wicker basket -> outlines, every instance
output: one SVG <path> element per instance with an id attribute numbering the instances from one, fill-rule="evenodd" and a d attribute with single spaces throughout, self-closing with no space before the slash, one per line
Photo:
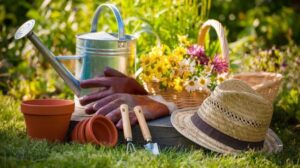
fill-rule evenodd
<path id="1" fill-rule="evenodd" d="M 167 88 L 169 89 L 160 89 L 158 83 L 154 82 L 150 83 L 144 83 L 144 86 L 146 90 L 150 93 L 154 95 L 160 95 L 167 101 L 174 102 L 179 109 L 184 108 L 191 107 L 195 107 L 201 105 L 205 98 L 206 98 L 210 95 L 210 91 L 206 90 L 194 92 L 188 92 L 184 90 L 184 91 L 179 92 L 173 89 Z"/>
<path id="2" fill-rule="evenodd" d="M 206 90 L 199 91 L 193 92 L 188 92 L 185 90 L 179 92 L 171 88 L 165 89 L 164 90 L 160 89 L 159 85 L 160 84 L 156 82 L 146 83 L 144 81 L 144 86 L 146 90 L 150 93 L 154 95 L 160 95 L 165 99 L 168 101 L 171 101 L 175 103 L 179 109 L 189 107 L 195 107 L 201 105 L 201 104 L 204 100 L 204 99 L 210 95 L 210 91 Z M 207 20 L 201 27 L 199 31 L 198 42 L 199 46 L 204 46 L 205 42 L 205 37 L 210 27 L 214 28 L 218 36 L 218 38 L 220 42 L 221 50 L 221 54 L 222 58 L 229 62 L 229 52 L 227 40 L 225 36 L 224 30 L 220 22 L 219 22 L 215 20 Z"/>
<path id="3" fill-rule="evenodd" d="M 265 98 L 271 102 L 273 102 L 277 95 L 282 79 L 283 78 L 281 74 L 276 73 L 260 72 L 245 72 L 233 76 L 233 78 L 245 81 L 247 83 L 255 90 L 259 93 Z"/>

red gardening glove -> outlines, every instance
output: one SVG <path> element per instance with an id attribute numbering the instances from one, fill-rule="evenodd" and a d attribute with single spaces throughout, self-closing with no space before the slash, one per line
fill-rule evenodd
<path id="1" fill-rule="evenodd" d="M 114 94 L 101 99 L 97 101 L 92 105 L 88 107 L 87 112 L 88 114 L 96 113 L 97 115 L 101 115 L 105 116 L 110 119 L 110 120 L 116 124 L 116 127 L 121 129 L 123 124 L 122 125 L 120 106 L 122 104 L 127 104 L 129 107 L 130 111 L 129 116 L 130 114 L 130 121 L 132 125 L 136 123 L 137 119 L 135 115 L 132 111 L 133 107 L 137 106 L 138 105 L 142 107 L 146 120 L 151 120 L 165 116 L 169 114 L 169 111 L 167 107 L 163 104 L 153 100 L 147 96 L 145 95 L 133 95 L 122 93 L 118 93 L 120 94 Z"/>
<path id="2" fill-rule="evenodd" d="M 102 88 L 106 88 L 103 90 L 99 90 L 98 92 L 92 93 L 81 98 L 80 99 L 80 103 L 81 105 L 85 105 L 91 103 L 95 101 L 116 93 L 125 93 L 141 95 L 146 95 L 147 91 L 134 79 L 127 76 L 118 71 L 108 67 L 104 69 L 104 77 L 98 77 L 93 79 L 85 80 L 80 83 L 81 88 L 98 88 L 96 87 Z"/>

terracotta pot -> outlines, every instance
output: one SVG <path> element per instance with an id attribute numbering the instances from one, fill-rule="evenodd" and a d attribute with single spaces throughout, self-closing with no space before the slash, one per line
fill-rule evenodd
<path id="1" fill-rule="evenodd" d="M 23 101 L 21 105 L 21 111 L 24 115 L 26 125 L 27 133 L 30 138 L 37 139 L 45 139 L 52 142 L 55 141 L 63 141 L 68 128 L 71 115 L 74 110 L 74 102 L 70 100 L 48 99 L 43 99 L 39 100 L 35 100 Z"/>
<path id="2" fill-rule="evenodd" d="M 79 142 L 78 139 L 78 134 L 77 136 L 78 132 L 78 126 L 76 126 L 80 123 L 78 123 L 74 128 L 72 131 L 71 138 L 73 140 Z"/>
<path id="3" fill-rule="evenodd" d="M 108 147 L 112 147 L 116 145 L 118 138 L 118 134 L 117 130 L 115 126 L 110 120 L 103 116 L 97 115 L 99 116 L 94 116 L 86 120 L 80 121 L 73 130 L 72 135 L 72 140 L 81 143 L 89 143 Z"/>
<path id="4" fill-rule="evenodd" d="M 78 137 L 78 141 L 83 144 L 86 143 L 87 143 L 86 137 L 85 134 L 85 128 L 87 124 L 89 121 L 90 120 L 84 120 L 84 121 L 80 123 L 80 127 L 78 129 L 78 135 L 77 133 Z"/>

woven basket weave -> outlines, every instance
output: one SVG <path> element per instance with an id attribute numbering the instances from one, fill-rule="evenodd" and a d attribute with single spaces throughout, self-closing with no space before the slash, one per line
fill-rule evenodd
<path id="1" fill-rule="evenodd" d="M 160 83 L 154 82 L 148 82 L 150 83 L 143 82 L 145 88 L 150 94 L 157 95 L 161 95 L 165 100 L 174 102 L 179 109 L 191 107 L 195 107 L 201 105 L 205 98 L 206 98 L 210 95 L 210 91 L 206 90 L 192 92 L 188 92 L 185 90 L 179 92 L 171 88 L 164 89 L 160 89 L 159 84 Z M 204 47 L 206 34 L 211 26 L 216 31 L 218 38 L 220 42 L 221 50 L 221 57 L 227 61 L 228 64 L 229 62 L 229 52 L 227 40 L 225 36 L 224 30 L 220 22 L 219 22 L 215 20 L 207 20 L 201 27 L 199 31 L 198 38 L 198 43 L 199 45 Z"/>
<path id="2" fill-rule="evenodd" d="M 244 81 L 248 84 L 255 90 L 259 93 L 265 98 L 271 102 L 273 102 L 277 95 L 282 79 L 283 78 L 281 74 L 276 73 L 262 72 L 245 72 L 233 76 L 233 78 L 238 79 Z"/>
<path id="3" fill-rule="evenodd" d="M 200 105 L 204 100 L 206 98 L 210 95 L 210 92 L 205 90 L 202 91 L 192 92 L 183 91 L 179 92 L 175 90 L 170 88 L 166 89 L 161 89 L 159 88 L 159 84 L 155 82 L 151 82 L 153 83 L 144 83 L 144 86 L 146 90 L 150 93 L 154 95 L 160 95 L 167 101 L 174 102 L 179 109 L 190 107 L 195 107 Z"/>

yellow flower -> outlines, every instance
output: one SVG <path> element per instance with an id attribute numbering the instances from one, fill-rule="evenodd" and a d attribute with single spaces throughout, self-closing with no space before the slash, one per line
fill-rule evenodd
<path id="1" fill-rule="evenodd" d="M 151 82 L 153 79 L 153 74 L 150 69 L 144 69 L 141 74 L 140 77 L 143 81 L 147 82 Z"/>
<path id="2" fill-rule="evenodd" d="M 184 82 L 183 81 L 181 78 L 177 77 L 174 81 L 174 89 L 177 91 L 181 92 L 183 89 Z"/>
<path id="3" fill-rule="evenodd" d="M 187 46 L 191 44 L 192 43 L 188 40 L 188 36 L 186 35 L 178 35 L 177 38 L 178 36 L 178 40 L 180 44 Z"/>
<path id="4" fill-rule="evenodd" d="M 169 76 L 170 80 L 173 80 L 173 78 L 176 78 L 176 69 L 177 68 L 173 67 L 170 69 L 170 73 Z"/>
<path id="5" fill-rule="evenodd" d="M 173 67 L 177 67 L 179 63 L 181 60 L 178 56 L 172 53 L 173 54 L 168 55 L 168 57 L 167 57 L 169 62 Z"/>
<path id="6" fill-rule="evenodd" d="M 163 56 L 158 54 L 160 53 L 150 53 L 149 55 L 152 63 L 155 63 L 159 61 L 162 57 Z"/>
<path id="7" fill-rule="evenodd" d="M 150 55 L 154 55 L 159 57 L 163 56 L 167 49 L 168 49 L 166 45 L 161 45 L 163 46 L 157 46 L 153 48 L 152 49 L 150 53 Z"/>
<path id="8" fill-rule="evenodd" d="M 173 87 L 173 83 L 171 82 L 170 78 L 166 77 L 162 77 L 160 81 L 163 86 L 171 88 L 169 87 Z"/>
<path id="9" fill-rule="evenodd" d="M 153 67 L 153 74 L 156 78 L 160 79 L 162 75 L 166 74 L 167 73 L 170 66 L 169 65 L 167 61 L 165 60 L 167 59 L 161 59 L 161 61 L 157 62 Z"/>
<path id="10" fill-rule="evenodd" d="M 167 45 L 162 45 L 160 46 L 162 53 L 162 55 L 167 55 L 169 53 L 170 49 Z"/>
<path id="11" fill-rule="evenodd" d="M 184 55 L 188 52 L 187 51 L 186 48 L 179 46 L 181 47 L 178 47 L 173 50 L 173 54 L 179 59 L 177 60 L 182 60 Z"/>
<path id="12" fill-rule="evenodd" d="M 144 56 L 141 56 L 140 62 L 142 67 L 145 68 L 147 66 L 151 65 L 152 61 L 151 62 L 151 57 L 147 55 L 142 55 Z"/>
<path id="13" fill-rule="evenodd" d="M 181 76 L 183 79 L 188 79 L 191 75 L 192 74 L 188 71 L 186 71 L 182 73 Z"/>

